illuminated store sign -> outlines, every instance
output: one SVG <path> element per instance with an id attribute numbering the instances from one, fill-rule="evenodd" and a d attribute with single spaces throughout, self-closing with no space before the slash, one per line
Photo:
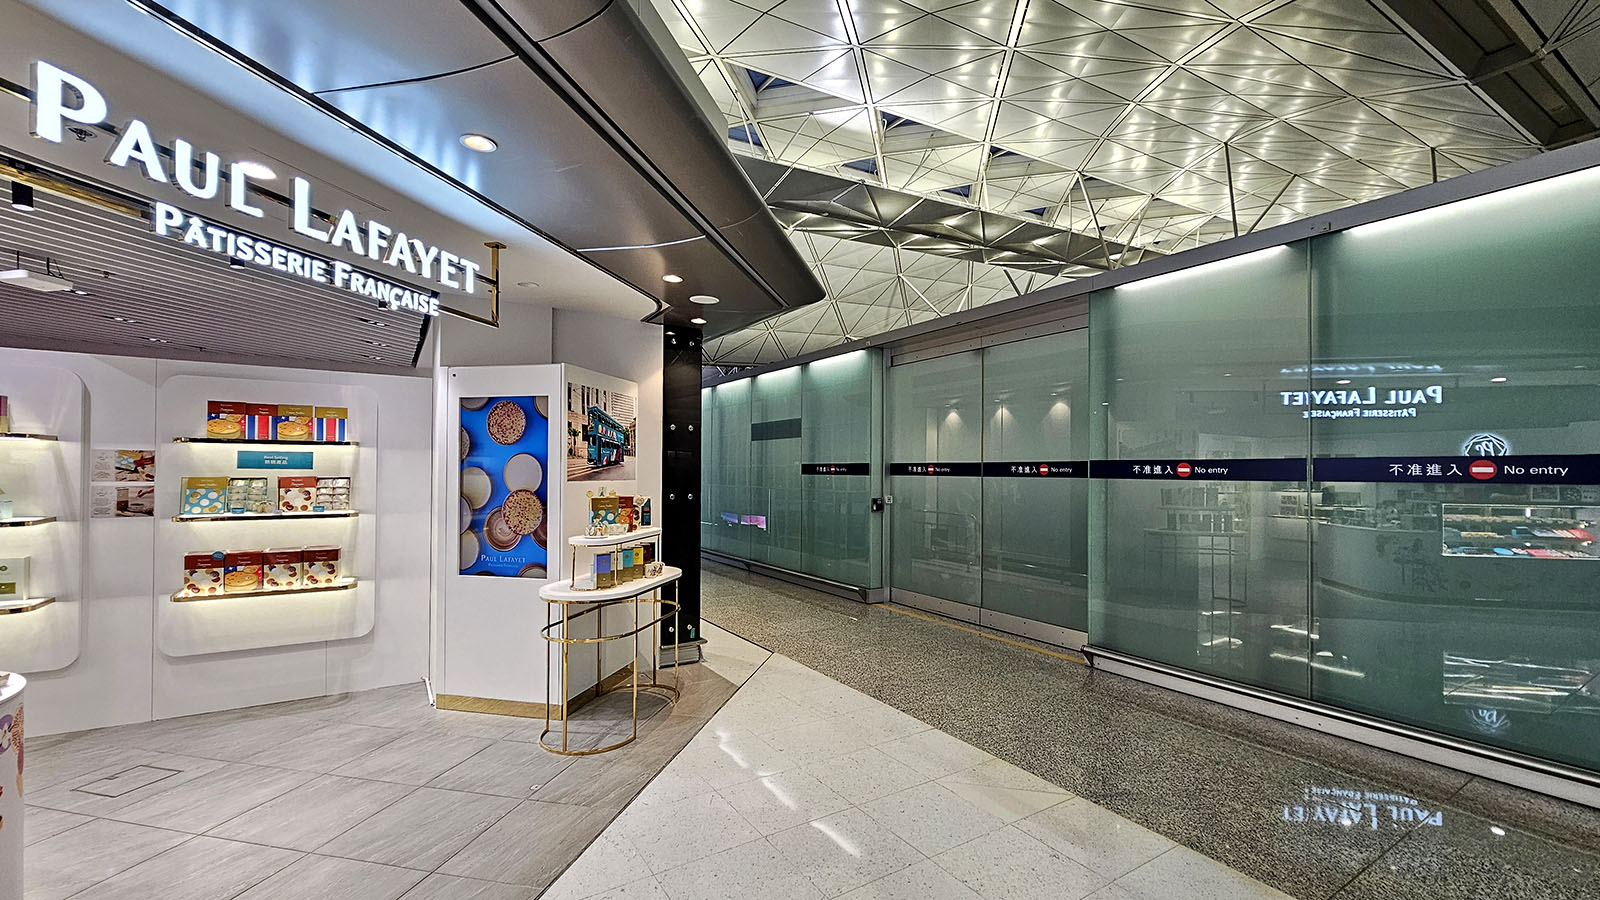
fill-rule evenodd
<path id="1" fill-rule="evenodd" d="M 1387 389 L 1381 395 L 1376 387 L 1297 391 L 1279 391 L 1283 407 L 1302 407 L 1302 418 L 1411 418 L 1417 416 L 1417 407 L 1444 404 L 1443 387 L 1438 384 L 1418 389 Z"/>
<path id="2" fill-rule="evenodd" d="M 173 236 L 210 251 L 378 299 L 393 308 L 408 308 L 437 315 L 437 301 L 423 302 L 428 296 L 363 273 L 347 264 L 318 259 L 292 249 L 235 232 L 184 212 L 169 204 L 156 203 L 154 223 L 158 234 Z M 290 223 L 295 233 L 467 294 L 475 293 L 479 264 L 373 220 L 361 221 L 349 208 L 331 217 L 332 227 L 313 225 L 312 185 L 305 178 L 294 177 Z M 180 137 L 172 140 L 172 173 L 146 122 L 136 118 L 126 121 L 105 162 L 123 168 L 137 166 L 150 180 L 178 188 L 196 199 L 209 200 L 219 197 L 222 162 L 212 151 L 197 155 L 194 145 Z M 66 122 L 96 125 L 106 120 L 110 111 L 105 97 L 89 82 L 42 60 L 32 66 L 34 95 L 30 131 L 37 137 L 61 144 Z M 248 165 L 234 160 L 227 165 L 227 205 L 238 214 L 264 219 L 264 210 L 250 203 Z"/>

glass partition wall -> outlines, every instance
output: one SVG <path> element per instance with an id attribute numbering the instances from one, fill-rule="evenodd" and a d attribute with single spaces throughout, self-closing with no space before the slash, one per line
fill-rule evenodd
<path id="1" fill-rule="evenodd" d="M 749 558 L 779 560 L 868 586 L 883 569 L 898 600 L 1071 646 L 1086 638 L 1093 649 L 1419 728 L 1443 736 L 1600 774 L 1600 335 L 1599 170 L 1587 170 L 1092 293 L 1087 329 L 884 366 L 881 356 L 843 364 L 830 384 L 816 367 L 725 384 L 706 392 L 708 511 L 707 546 Z M 866 481 L 843 486 L 838 499 L 795 471 L 817 445 L 764 446 L 763 428 L 799 416 L 805 435 L 821 434 L 808 417 L 841 424 L 829 439 L 887 471 L 888 527 L 880 536 Z"/>

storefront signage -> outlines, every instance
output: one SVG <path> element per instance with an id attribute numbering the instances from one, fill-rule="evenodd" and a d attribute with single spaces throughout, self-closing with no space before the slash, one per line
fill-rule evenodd
<path id="1" fill-rule="evenodd" d="M 870 464 L 863 462 L 854 462 L 850 463 L 801 463 L 802 475 L 819 476 L 865 476 L 870 474 Z"/>
<path id="2" fill-rule="evenodd" d="M 1088 461 L 1072 461 L 1030 462 L 983 462 L 983 477 L 1087 478 L 1089 473 Z"/>
<path id="3" fill-rule="evenodd" d="M 1302 418 L 1415 418 L 1419 407 L 1444 404 L 1443 387 L 1438 384 L 1416 389 L 1386 389 L 1382 391 L 1373 386 L 1303 391 L 1279 391 L 1282 406 L 1301 408 Z"/>
<path id="4" fill-rule="evenodd" d="M 1090 463 L 1090 476 L 1097 479 L 1182 480 L 1292 482 L 1304 481 L 1306 477 L 1306 464 L 1303 457 L 1288 458 L 1180 460 L 1095 460 Z"/>
<path id="5" fill-rule="evenodd" d="M 982 475 L 983 464 L 975 462 L 919 462 L 915 463 L 889 463 L 889 472 L 890 476 L 910 476 L 933 477 L 945 476 L 964 477 L 978 477 Z"/>
<path id="6" fill-rule="evenodd" d="M 242 469 L 313 469 L 313 452 L 305 451 L 281 452 L 239 450 L 237 454 L 236 467 Z"/>
<path id="7" fill-rule="evenodd" d="M 1466 439 L 1462 446 L 1462 454 L 1468 456 L 1505 456 L 1511 453 L 1511 445 L 1509 441 L 1500 435 L 1484 432 L 1473 435 Z"/>
<path id="8" fill-rule="evenodd" d="M 1498 483 L 1576 485 L 1600 485 L 1600 454 L 1576 455 L 1530 455 L 1468 458 L 1460 457 L 1408 457 L 1318 458 L 1313 461 L 1314 479 L 1318 481 L 1362 483 L 1383 482 Z"/>
<path id="9" fill-rule="evenodd" d="M 479 264 L 370 219 L 363 222 L 348 208 L 332 218 L 332 228 L 313 224 L 312 186 L 305 178 L 293 178 L 291 226 L 298 234 L 468 294 L 475 293 Z M 169 204 L 156 203 L 155 225 L 159 234 L 173 235 L 214 252 L 379 299 L 396 308 L 413 308 L 436 316 L 437 301 L 415 306 L 422 294 L 367 276 L 346 264 L 316 259 L 296 251 L 238 233 L 183 213 Z M 175 186 L 196 199 L 211 200 L 220 194 L 222 160 L 213 152 L 204 152 L 197 160 L 195 146 L 180 137 L 172 140 L 172 173 L 146 122 L 134 117 L 124 124 L 105 162 L 120 167 L 138 166 L 152 181 Z M 42 60 L 32 66 L 34 94 L 30 130 L 37 138 L 62 143 L 66 122 L 97 126 L 108 118 L 109 107 L 104 95 L 86 80 Z M 228 206 L 239 214 L 262 219 L 265 211 L 249 202 L 249 178 L 243 161 L 230 161 L 227 166 Z M 414 296 L 399 297 L 396 288 Z"/>

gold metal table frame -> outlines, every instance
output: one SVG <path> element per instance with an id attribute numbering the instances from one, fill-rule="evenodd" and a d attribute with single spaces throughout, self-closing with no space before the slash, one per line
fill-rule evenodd
<path id="1" fill-rule="evenodd" d="M 660 598 L 660 590 L 668 581 L 629 597 L 600 600 L 543 598 L 548 605 L 560 605 L 561 619 L 549 622 L 540 630 L 546 644 L 546 725 L 540 736 L 540 745 L 550 753 L 568 756 L 589 756 L 615 750 L 636 740 L 638 736 L 638 697 L 640 692 L 658 692 L 673 704 L 681 696 L 678 649 L 674 643 L 673 683 L 660 683 L 657 656 L 660 645 L 660 625 L 671 615 L 674 635 L 678 633 L 679 602 Z M 569 749 L 569 658 L 572 645 L 596 645 L 596 674 L 595 697 L 632 688 L 632 731 L 626 739 L 604 746 L 581 750 Z M 630 678 L 609 688 L 604 687 L 604 644 L 625 639 L 634 647 Z M 548 675 L 551 666 L 553 645 L 561 646 L 560 709 L 560 746 L 547 739 L 552 733 L 550 679 Z M 633 607 L 633 629 L 616 634 L 604 634 L 604 610 L 625 604 Z M 650 682 L 640 682 L 637 636 L 647 629 L 652 633 L 652 673 Z M 595 637 L 570 638 L 569 624 L 595 613 Z M 657 615 L 641 625 L 640 608 L 648 604 L 657 608 Z M 587 606 L 569 616 L 571 606 Z M 551 634 L 559 626 L 559 637 Z"/>

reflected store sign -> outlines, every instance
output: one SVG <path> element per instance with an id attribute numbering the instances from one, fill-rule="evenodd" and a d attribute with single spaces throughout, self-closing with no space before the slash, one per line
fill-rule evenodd
<path id="1" fill-rule="evenodd" d="M 272 241 L 235 231 L 163 202 L 154 203 L 154 231 L 242 263 L 253 264 L 372 298 L 389 309 L 406 309 L 437 316 L 438 296 L 371 275 L 343 261 L 322 259 Z M 361 220 L 349 209 L 327 217 L 330 226 L 315 224 L 311 182 L 297 176 L 293 180 L 290 225 L 297 234 L 469 295 L 475 292 L 480 266 L 471 260 L 395 230 L 375 219 Z M 170 155 L 157 143 L 145 121 L 131 117 L 121 127 L 105 162 L 121 168 L 136 166 L 152 181 L 178 188 L 193 198 L 210 201 L 220 196 L 223 164 L 216 152 L 199 153 L 187 139 L 173 138 Z M 86 80 L 42 60 L 32 64 L 34 97 L 29 132 L 41 139 L 61 144 L 68 123 L 95 126 L 107 121 L 110 107 L 104 95 Z M 226 166 L 227 206 L 237 213 L 259 219 L 266 217 L 264 210 L 250 202 L 248 165 L 243 161 L 230 161 Z"/>
<path id="2" fill-rule="evenodd" d="M 1431 385 L 1417 389 L 1379 389 L 1373 386 L 1303 391 L 1279 391 L 1282 407 L 1301 408 L 1302 417 L 1307 419 L 1320 418 L 1338 419 L 1345 418 L 1416 418 L 1419 407 L 1442 405 L 1445 401 L 1443 385 Z"/>
<path id="3" fill-rule="evenodd" d="M 1404 829 L 1427 826 L 1439 827 L 1443 825 L 1442 811 L 1426 808 L 1415 798 L 1398 793 L 1312 786 L 1307 788 L 1296 802 L 1282 806 L 1282 821 L 1298 825 L 1321 825 L 1348 828 L 1360 827 L 1375 830 L 1391 827 Z"/>

